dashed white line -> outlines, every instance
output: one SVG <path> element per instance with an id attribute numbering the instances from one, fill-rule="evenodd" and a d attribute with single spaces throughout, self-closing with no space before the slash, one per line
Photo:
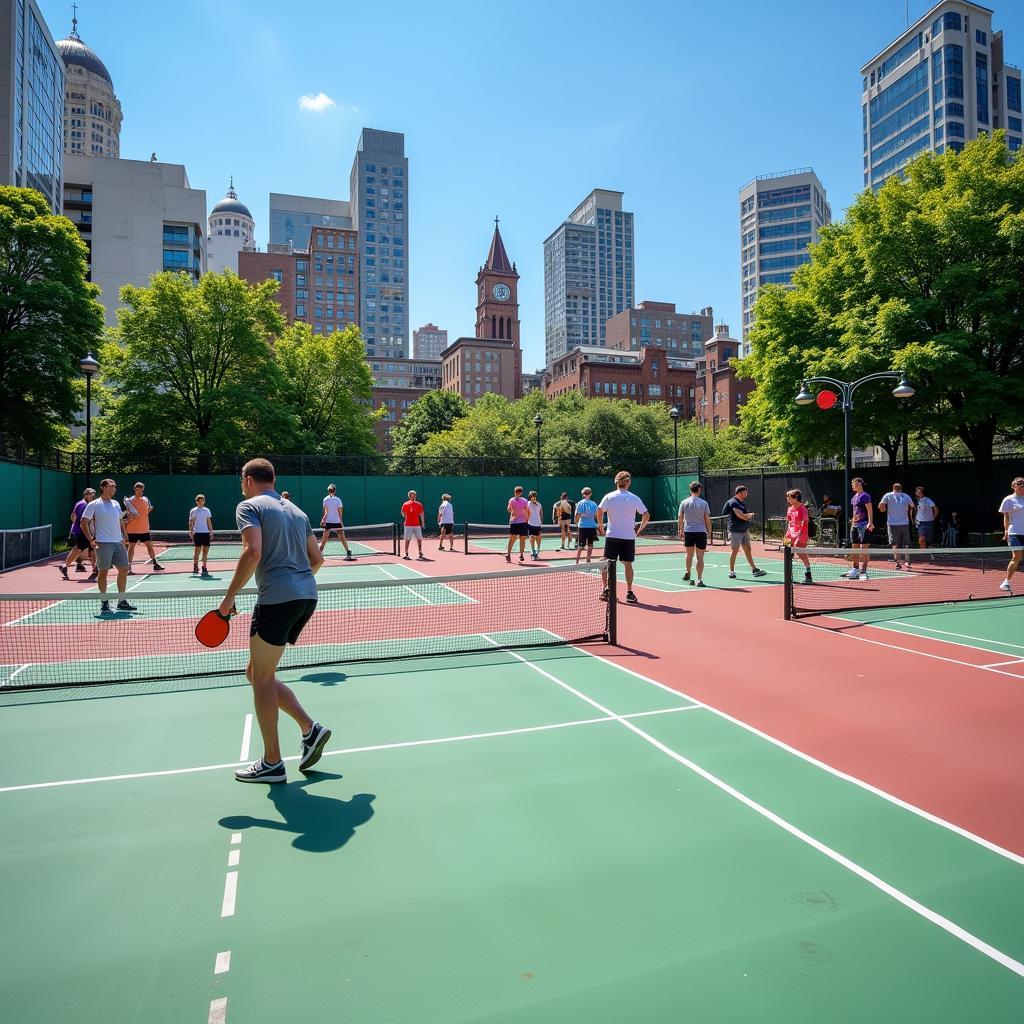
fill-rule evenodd
<path id="1" fill-rule="evenodd" d="M 226 997 L 212 1000 L 210 1004 L 208 1020 L 208 1024 L 225 1024 L 226 1018 L 227 1005 L 228 1001 Z"/>
<path id="2" fill-rule="evenodd" d="M 250 747 L 253 719 L 253 714 L 249 713 L 245 716 L 239 760 L 243 762 L 248 761 L 250 754 Z"/>
<path id="3" fill-rule="evenodd" d="M 230 841 L 232 845 L 237 845 L 241 843 L 242 839 L 242 833 L 232 833 Z"/>
<path id="4" fill-rule="evenodd" d="M 231 951 L 222 951 L 217 954 L 215 964 L 215 975 L 226 973 L 230 970 Z"/>
<path id="5" fill-rule="evenodd" d="M 240 860 L 240 850 L 236 849 L 229 850 L 228 867 L 237 867 Z"/>
<path id="6" fill-rule="evenodd" d="M 223 899 L 222 904 L 221 917 L 229 917 L 234 915 L 237 890 L 238 871 L 231 871 L 226 875 Z"/>

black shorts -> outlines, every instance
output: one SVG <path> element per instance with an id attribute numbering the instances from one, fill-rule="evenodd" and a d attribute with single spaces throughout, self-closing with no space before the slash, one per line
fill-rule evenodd
<path id="1" fill-rule="evenodd" d="M 596 527 L 592 527 L 578 526 L 578 541 L 581 546 L 592 546 L 596 541 L 598 534 Z"/>
<path id="2" fill-rule="evenodd" d="M 708 536 L 705 531 L 686 531 L 684 534 L 684 545 L 686 548 L 695 547 L 700 550 L 706 550 Z"/>
<path id="3" fill-rule="evenodd" d="M 449 523 L 441 523 L 439 527 L 440 536 L 453 535 L 453 524 Z"/>
<path id="4" fill-rule="evenodd" d="M 128 532 L 127 537 L 129 543 L 147 543 L 151 541 L 151 535 L 149 532 L 141 533 L 134 533 Z"/>
<path id="5" fill-rule="evenodd" d="M 196 532 L 193 536 L 194 548 L 210 548 L 211 536 L 209 532 Z"/>
<path id="6" fill-rule="evenodd" d="M 71 534 L 69 537 L 69 547 L 79 550 L 88 550 L 90 547 L 90 542 L 84 534 Z"/>
<path id="7" fill-rule="evenodd" d="M 342 531 L 344 526 L 340 523 L 332 523 L 328 522 L 323 525 L 323 530 L 325 534 L 329 531 Z"/>
<path id="8" fill-rule="evenodd" d="M 563 525 L 567 525 L 571 523 L 571 519 L 570 515 L 566 514 L 562 514 L 560 517 L 560 521 Z"/>
<path id="9" fill-rule="evenodd" d="M 509 532 L 511 536 L 528 536 L 528 523 L 509 523 Z"/>
<path id="10" fill-rule="evenodd" d="M 263 605 L 257 604 L 253 611 L 249 636 L 258 636 L 265 642 L 273 646 L 283 647 L 287 644 L 295 644 L 316 608 L 317 599 L 299 599 L 280 603 Z"/>
<path id="11" fill-rule="evenodd" d="M 606 559 L 632 563 L 635 560 L 635 538 L 625 539 L 606 537 L 603 554 Z"/>

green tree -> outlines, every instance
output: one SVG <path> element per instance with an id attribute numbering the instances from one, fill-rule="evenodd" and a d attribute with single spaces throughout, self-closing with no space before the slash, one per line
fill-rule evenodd
<path id="1" fill-rule="evenodd" d="M 450 430 L 457 421 L 468 414 L 470 408 L 463 398 L 454 392 L 432 391 L 424 395 L 413 404 L 404 420 L 392 430 L 393 454 L 396 458 L 409 458 L 417 455 L 424 444 L 434 435 Z"/>
<path id="2" fill-rule="evenodd" d="M 148 287 L 123 286 L 118 324 L 101 354 L 103 380 L 111 395 L 97 429 L 97 450 L 131 455 L 161 451 L 193 455 L 295 450 L 300 428 L 288 400 L 286 382 L 274 358 L 272 342 L 284 325 L 274 296 L 277 286 L 272 280 L 251 286 L 230 272 L 205 275 L 197 285 L 184 273 L 155 274 Z"/>
<path id="3" fill-rule="evenodd" d="M 103 325 L 103 309 L 96 300 L 98 289 L 87 282 L 87 250 L 74 225 L 65 217 L 53 216 L 43 196 L 35 190 L 3 186 L 0 190 L 0 394 L 0 439 L 34 448 L 54 444 L 68 439 L 67 425 L 82 408 L 83 396 L 77 362 L 90 349 L 96 349 Z"/>
<path id="4" fill-rule="evenodd" d="M 350 325 L 343 330 L 324 334 L 315 334 L 307 323 L 296 323 L 285 330 L 274 346 L 275 357 L 284 380 L 286 393 L 302 434 L 303 451 L 327 454 L 372 455 L 377 449 L 369 401 L 372 395 L 373 377 L 365 357 L 365 350 L 358 327 Z"/>
<path id="5" fill-rule="evenodd" d="M 891 179 L 880 191 L 860 194 L 844 222 L 825 229 L 808 265 L 798 271 L 791 293 L 768 288 L 758 299 L 752 355 L 741 363 L 740 371 L 758 381 L 744 420 L 771 440 L 785 458 L 841 451 L 842 414 L 794 406 L 793 397 L 802 377 L 823 374 L 849 379 L 880 369 L 907 369 L 918 391 L 910 406 L 900 407 L 884 384 L 868 385 L 855 394 L 854 445 L 881 444 L 893 460 L 902 431 L 958 437 L 978 461 L 990 460 L 999 431 L 1020 432 L 1024 415 L 1024 165 L 1007 151 L 1003 131 L 969 143 L 961 153 L 924 154 L 907 167 L 907 180 Z"/>

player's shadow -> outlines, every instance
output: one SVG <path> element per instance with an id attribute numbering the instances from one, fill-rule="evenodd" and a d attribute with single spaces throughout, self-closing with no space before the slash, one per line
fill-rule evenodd
<path id="1" fill-rule="evenodd" d="M 280 816 L 280 820 L 257 818 L 247 815 L 232 815 L 220 819 L 219 824 L 226 829 L 239 831 L 254 827 L 294 833 L 293 848 L 308 852 L 324 853 L 338 850 L 354 837 L 356 829 L 370 820 L 375 813 L 371 803 L 376 799 L 374 794 L 358 793 L 348 800 L 320 795 L 307 791 L 307 787 L 317 782 L 339 779 L 343 776 L 327 773 L 313 773 L 293 783 L 269 785 L 267 794 Z"/>
<path id="2" fill-rule="evenodd" d="M 324 686 L 335 686 L 345 681 L 348 677 L 343 671 L 321 671 L 319 672 L 305 673 L 299 677 L 298 681 L 315 683 Z"/>

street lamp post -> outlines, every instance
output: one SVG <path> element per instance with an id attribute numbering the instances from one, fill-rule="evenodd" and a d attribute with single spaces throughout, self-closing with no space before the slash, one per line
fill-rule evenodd
<path id="1" fill-rule="evenodd" d="M 541 428 L 544 421 L 542 416 L 538 413 L 533 420 L 536 431 L 536 458 L 537 480 L 537 486 L 538 502 L 540 499 L 541 463 Z"/>
<path id="2" fill-rule="evenodd" d="M 803 406 L 814 404 L 817 398 L 816 394 L 811 392 L 809 385 L 826 384 L 838 390 L 842 404 L 844 423 L 844 472 L 845 494 L 843 508 L 846 519 L 846 532 L 847 543 L 852 541 L 852 521 L 850 516 L 846 514 L 845 502 L 849 501 L 851 482 L 852 445 L 851 434 L 852 400 L 854 392 L 863 384 L 879 380 L 895 380 L 899 382 L 893 390 L 893 396 L 898 399 L 909 399 L 916 393 L 905 373 L 898 373 L 894 371 L 883 371 L 867 375 L 851 382 L 845 382 L 826 376 L 814 377 L 803 380 L 801 389 L 795 399 L 796 404 Z"/>
<path id="3" fill-rule="evenodd" d="M 674 482 L 675 502 L 677 509 L 679 502 L 678 479 L 678 429 L 679 423 L 682 413 L 678 405 L 673 405 L 669 412 L 670 417 L 673 423 L 674 441 Z"/>
<path id="4" fill-rule="evenodd" d="M 99 364 L 90 350 L 86 356 L 79 360 L 79 369 L 86 377 L 86 447 L 85 470 L 85 486 L 90 486 L 91 482 L 91 378 L 98 371 Z"/>

